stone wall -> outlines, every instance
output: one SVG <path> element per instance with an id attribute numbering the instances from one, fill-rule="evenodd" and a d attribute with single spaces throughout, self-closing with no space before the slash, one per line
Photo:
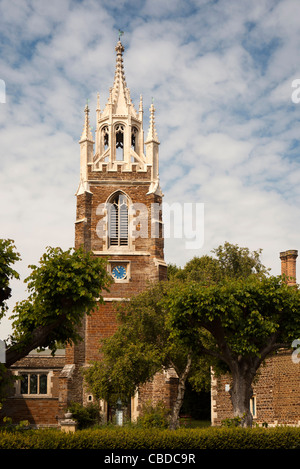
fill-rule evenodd
<path id="1" fill-rule="evenodd" d="M 269 426 L 280 425 L 299 425 L 300 421 L 300 364 L 297 364 L 292 361 L 292 352 L 281 351 L 266 360 L 265 364 L 261 366 L 257 375 L 253 388 L 253 395 L 256 411 L 254 417 L 254 423 L 261 425 L 265 423 Z M 212 425 L 220 425 L 222 421 L 227 418 L 233 418 L 233 411 L 228 388 L 231 382 L 230 375 L 225 375 L 217 379 L 213 375 L 211 390 L 212 414 Z"/>

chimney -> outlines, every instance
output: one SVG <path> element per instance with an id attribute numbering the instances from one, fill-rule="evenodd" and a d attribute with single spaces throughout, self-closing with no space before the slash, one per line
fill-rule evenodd
<path id="1" fill-rule="evenodd" d="M 289 251 L 282 252 L 280 253 L 281 265 L 281 275 L 285 275 L 288 277 L 287 282 L 288 285 L 296 285 L 296 260 L 298 256 L 298 251 L 296 250 L 287 250 Z"/>

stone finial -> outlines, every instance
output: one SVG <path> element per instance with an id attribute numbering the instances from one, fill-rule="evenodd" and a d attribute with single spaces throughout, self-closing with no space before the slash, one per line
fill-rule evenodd
<path id="1" fill-rule="evenodd" d="M 141 94 L 140 96 L 139 111 L 139 112 L 143 112 L 143 98 Z"/>
<path id="2" fill-rule="evenodd" d="M 119 55 L 123 56 L 122 55 L 125 49 L 120 40 L 119 40 L 115 48 L 116 52 L 117 52 L 117 56 Z"/>
<path id="3" fill-rule="evenodd" d="M 146 142 L 145 143 L 152 141 L 159 143 L 159 142 L 155 126 L 155 110 L 153 102 L 152 103 L 150 107 L 150 124 Z"/>
<path id="4" fill-rule="evenodd" d="M 99 119 L 101 115 L 100 100 L 100 95 L 98 91 L 97 96 L 97 110 L 96 108 L 97 115 L 97 119 Z"/>
<path id="5" fill-rule="evenodd" d="M 80 142 L 86 141 L 87 140 L 93 142 L 93 138 L 90 127 L 89 114 L 89 109 L 88 104 L 86 104 L 84 112 L 85 112 L 85 120 L 83 128 L 83 130 Z"/>
<path id="6" fill-rule="evenodd" d="M 72 419 L 72 413 L 68 411 L 67 411 L 64 416 L 65 417 L 60 423 L 60 427 L 61 431 L 68 433 L 72 433 L 76 431 L 77 429 L 77 423 L 76 421 Z"/>

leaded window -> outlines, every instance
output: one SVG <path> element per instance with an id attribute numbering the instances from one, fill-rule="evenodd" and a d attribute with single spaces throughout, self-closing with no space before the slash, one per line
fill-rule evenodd
<path id="1" fill-rule="evenodd" d="M 109 247 L 116 246 L 128 246 L 128 200 L 124 193 L 117 193 L 111 200 L 109 204 Z"/>
<path id="2" fill-rule="evenodd" d="M 22 373 L 21 377 L 21 381 L 20 390 L 21 394 L 35 395 L 46 394 L 48 393 L 48 378 L 47 374 L 43 373 L 35 373 Z"/>

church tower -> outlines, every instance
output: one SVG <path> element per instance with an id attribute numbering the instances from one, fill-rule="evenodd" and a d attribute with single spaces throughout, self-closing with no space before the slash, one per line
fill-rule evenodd
<path id="1" fill-rule="evenodd" d="M 100 340 L 110 336 L 116 330 L 114 302 L 125 300 L 145 289 L 148 281 L 158 281 L 166 278 L 166 264 L 164 260 L 164 242 L 162 232 L 162 216 L 161 212 L 162 194 L 159 181 L 159 142 L 155 126 L 155 111 L 153 102 L 150 107 L 150 120 L 146 141 L 144 141 L 143 116 L 143 104 L 141 96 L 138 112 L 134 106 L 126 83 L 123 62 L 124 47 L 120 41 L 116 45 L 116 64 L 114 80 L 105 107 L 101 111 L 99 93 L 97 99 L 95 138 L 90 129 L 90 110 L 86 104 L 83 130 L 80 141 L 80 183 L 76 194 L 77 202 L 77 210 L 75 226 L 75 248 L 82 246 L 96 255 L 108 259 L 108 270 L 114 281 L 110 288 L 110 292 L 104 295 L 105 302 L 91 315 L 85 318 L 81 332 L 84 339 L 82 343 L 67 349 L 66 354 L 65 378 L 64 391 L 61 395 L 64 402 L 75 400 L 84 404 L 93 397 L 85 395 L 80 369 L 99 357 Z"/>

